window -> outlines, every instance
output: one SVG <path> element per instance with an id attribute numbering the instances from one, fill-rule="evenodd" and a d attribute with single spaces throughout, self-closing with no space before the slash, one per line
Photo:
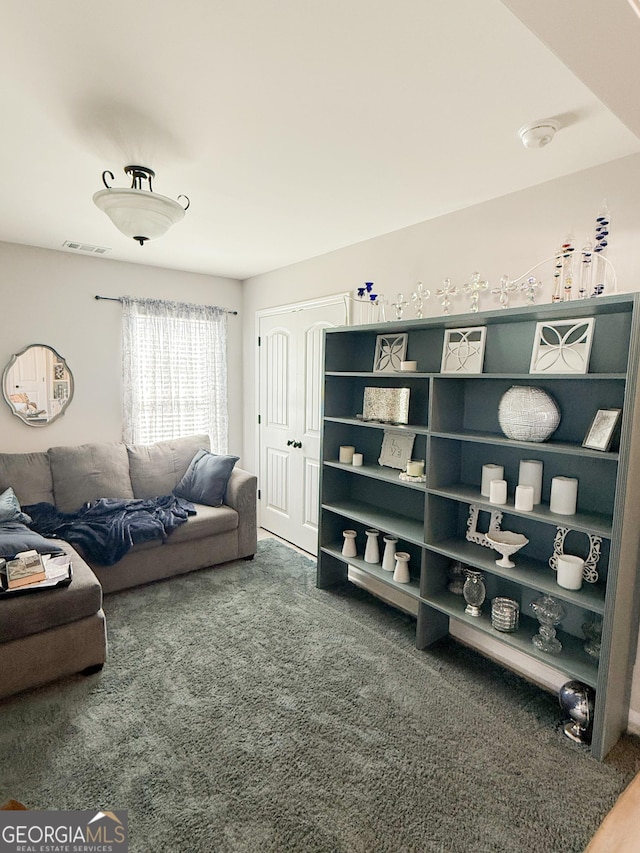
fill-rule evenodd
<path id="1" fill-rule="evenodd" d="M 221 308 L 147 299 L 123 298 L 123 394 L 124 440 L 130 443 L 149 443 L 197 433 L 206 433 L 210 436 L 212 451 L 226 454 L 228 437 L 227 382 L 227 311 Z"/>

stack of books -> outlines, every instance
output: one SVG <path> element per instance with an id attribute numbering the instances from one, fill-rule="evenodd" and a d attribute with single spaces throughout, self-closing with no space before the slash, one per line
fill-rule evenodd
<path id="1" fill-rule="evenodd" d="M 67 555 L 57 556 L 41 555 L 34 550 L 17 553 L 14 559 L 8 560 L 0 559 L 0 586 L 6 591 L 39 588 L 58 585 L 61 581 L 70 577 L 70 560 Z"/>

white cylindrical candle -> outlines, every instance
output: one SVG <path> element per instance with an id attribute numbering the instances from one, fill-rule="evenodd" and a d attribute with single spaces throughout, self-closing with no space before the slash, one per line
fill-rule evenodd
<path id="1" fill-rule="evenodd" d="M 531 485 L 517 485 L 515 492 L 515 508 L 520 511 L 528 512 L 533 510 L 534 504 L 534 487 Z"/>
<path id="2" fill-rule="evenodd" d="M 358 467 L 362 466 L 363 464 L 363 454 L 361 453 L 353 453 L 352 460 L 352 465 Z"/>
<path id="3" fill-rule="evenodd" d="M 572 555 L 559 554 L 557 557 L 557 581 L 558 585 L 564 588 L 572 590 L 580 590 L 583 581 L 584 561 L 582 558 Z"/>
<path id="4" fill-rule="evenodd" d="M 502 480 L 504 476 L 504 467 L 496 464 L 486 464 L 482 466 L 481 496 L 490 497 L 490 483 L 494 480 Z"/>
<path id="5" fill-rule="evenodd" d="M 351 464 L 355 450 L 355 446 L 340 446 L 339 451 L 339 462 L 345 464 Z"/>
<path id="6" fill-rule="evenodd" d="M 559 476 L 552 478 L 550 500 L 550 509 L 552 513 L 564 515 L 571 515 L 575 514 L 577 505 L 577 498 L 578 480 L 570 477 Z"/>
<path id="7" fill-rule="evenodd" d="M 407 462 L 407 468 L 406 473 L 410 476 L 416 476 L 421 477 L 424 473 L 424 466 L 425 464 L 423 460 L 411 460 Z"/>
<path id="8" fill-rule="evenodd" d="M 530 485 L 534 487 L 534 494 L 533 501 L 534 505 L 539 504 L 541 499 L 543 472 L 543 465 L 542 461 L 536 460 L 521 460 L 519 468 L 519 474 L 518 485 Z"/>
<path id="9" fill-rule="evenodd" d="M 401 361 L 400 367 L 401 371 L 411 372 L 415 372 L 417 369 L 417 361 Z"/>
<path id="10" fill-rule="evenodd" d="M 489 497 L 490 503 L 497 504 L 505 504 L 507 500 L 507 484 L 506 480 L 500 479 L 498 480 L 492 480 L 490 484 L 490 493 Z"/>

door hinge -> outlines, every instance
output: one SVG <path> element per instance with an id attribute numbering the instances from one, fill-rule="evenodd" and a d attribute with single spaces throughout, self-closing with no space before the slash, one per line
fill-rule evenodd
<path id="1" fill-rule="evenodd" d="M 261 336 L 258 336 L 258 347 L 262 346 L 261 345 Z"/>
<path id="2" fill-rule="evenodd" d="M 259 501 L 261 498 L 261 491 L 259 488 L 257 491 L 257 497 Z"/>
<path id="3" fill-rule="evenodd" d="M 262 415 L 258 414 L 258 424 L 261 424 L 261 416 Z"/>

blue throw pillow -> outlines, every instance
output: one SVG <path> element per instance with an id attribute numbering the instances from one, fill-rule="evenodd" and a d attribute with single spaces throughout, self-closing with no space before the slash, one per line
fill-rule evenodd
<path id="1" fill-rule="evenodd" d="M 174 495 L 190 501 L 215 507 L 222 505 L 228 482 L 235 464 L 240 458 L 236 456 L 217 455 L 203 449 L 196 453 L 183 477 L 173 490 Z"/>
<path id="2" fill-rule="evenodd" d="M 13 557 L 17 553 L 28 550 L 35 550 L 40 554 L 53 553 L 62 553 L 60 541 L 45 538 L 20 522 L 14 521 L 0 523 L 0 557 Z"/>
<path id="3" fill-rule="evenodd" d="M 31 523 L 31 518 L 26 514 L 22 512 L 17 498 L 12 488 L 8 487 L 0 496 L 0 524 L 13 521 L 20 522 L 27 524 Z"/>

